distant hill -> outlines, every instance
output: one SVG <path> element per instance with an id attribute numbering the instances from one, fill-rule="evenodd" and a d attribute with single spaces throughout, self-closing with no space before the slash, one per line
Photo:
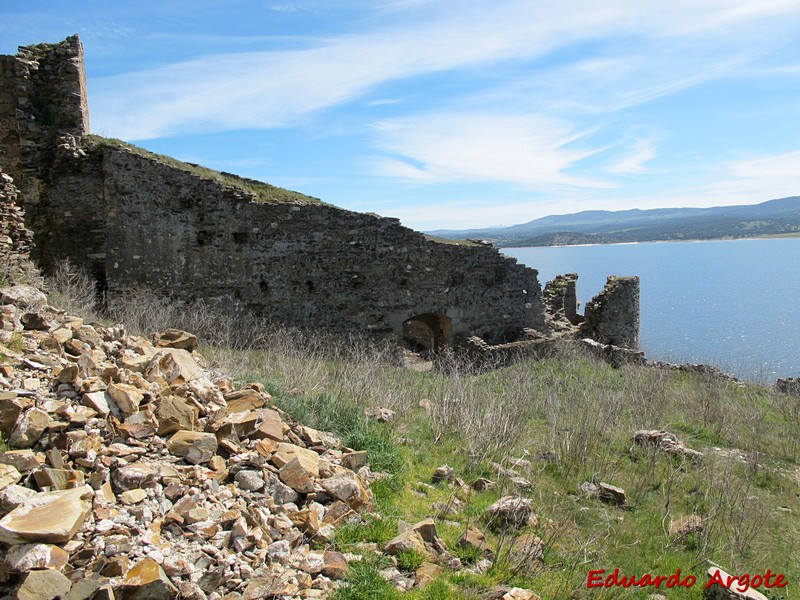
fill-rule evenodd
<path id="1" fill-rule="evenodd" d="M 425 232 L 438 237 L 453 239 L 482 239 L 499 246 L 510 247 L 540 246 L 675 240 L 729 239 L 778 235 L 800 235 L 800 195 L 756 204 L 706 208 L 668 208 L 645 210 L 602 211 L 596 210 L 564 215 L 552 215 L 521 224 L 505 227 L 463 230 L 441 230 Z"/>

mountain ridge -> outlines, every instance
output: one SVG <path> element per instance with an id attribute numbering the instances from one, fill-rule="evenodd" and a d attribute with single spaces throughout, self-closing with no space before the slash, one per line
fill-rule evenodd
<path id="1" fill-rule="evenodd" d="M 424 233 L 450 239 L 480 238 L 497 245 L 511 247 L 677 240 L 746 238 L 773 235 L 800 235 L 800 195 L 766 201 L 758 204 L 692 208 L 629 209 L 618 211 L 590 210 L 567 214 L 549 215 L 524 223 L 503 227 L 492 227 L 461 230 L 437 230 Z"/>

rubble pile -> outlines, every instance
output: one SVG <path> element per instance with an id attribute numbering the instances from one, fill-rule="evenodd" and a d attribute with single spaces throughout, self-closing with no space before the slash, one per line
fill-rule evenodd
<path id="1" fill-rule="evenodd" d="M 337 524 L 358 520 L 373 505 L 364 453 L 354 453 L 331 435 L 294 423 L 271 403 L 271 397 L 259 383 L 237 389 L 230 380 L 212 374 L 196 351 L 197 339 L 184 331 L 168 330 L 150 340 L 128 334 L 121 328 L 91 323 L 48 306 L 45 296 L 33 287 L 17 286 L 0 290 L 0 432 L 10 449 L 0 453 L 0 590 L 10 598 L 124 599 L 179 598 L 194 600 L 328 597 L 347 570 L 348 556 L 324 549 Z"/>
<path id="2" fill-rule="evenodd" d="M 675 456 L 694 461 L 703 458 L 703 453 L 689 448 L 673 434 L 663 430 L 639 430 L 634 433 L 631 439 L 635 446 L 650 447 L 655 448 L 659 451 L 671 456 Z"/>

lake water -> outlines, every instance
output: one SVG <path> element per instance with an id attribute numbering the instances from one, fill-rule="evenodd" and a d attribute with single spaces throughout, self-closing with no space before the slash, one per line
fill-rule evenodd
<path id="1" fill-rule="evenodd" d="M 541 286 L 558 274 L 573 272 L 579 273 L 577 289 L 581 307 L 602 289 L 608 275 L 639 275 L 641 290 L 641 345 L 648 359 L 712 364 L 747 381 L 772 382 L 778 377 L 800 377 L 800 238 L 775 239 L 687 242 L 661 242 L 633 244 L 502 249 L 502 253 L 538 270 Z"/>

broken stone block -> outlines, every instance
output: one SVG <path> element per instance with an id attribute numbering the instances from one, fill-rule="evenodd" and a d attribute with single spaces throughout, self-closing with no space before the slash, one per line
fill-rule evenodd
<path id="1" fill-rule="evenodd" d="M 425 556 L 431 556 L 420 533 L 415 530 L 410 528 L 386 543 L 384 550 L 385 554 L 396 555 L 399 553 L 413 551 L 421 554 Z"/>
<path id="2" fill-rule="evenodd" d="M 25 577 L 22 583 L 16 593 L 15 600 L 52 600 L 58 598 L 62 598 L 67 595 L 70 590 L 72 583 L 67 577 L 57 570 L 46 569 L 44 570 L 34 570 L 29 572 Z"/>
<path id="3" fill-rule="evenodd" d="M 102 417 L 108 416 L 112 411 L 112 406 L 109 402 L 105 391 L 96 391 L 83 394 L 82 403 L 86 406 L 94 410 Z M 118 418 L 122 418 L 122 414 L 114 403 L 113 405 L 113 414 Z"/>
<path id="4" fill-rule="evenodd" d="M 29 488 L 14 484 L 12 484 L 0 490 L 0 514 L 8 513 L 28 499 L 36 495 L 37 492 Z"/>
<path id="5" fill-rule="evenodd" d="M 319 477 L 319 455 L 312 451 L 293 444 L 285 443 L 279 443 L 277 449 L 271 458 L 271 462 L 276 466 L 280 468 L 295 458 L 298 458 L 311 477 L 315 478 Z"/>
<path id="6" fill-rule="evenodd" d="M 6 305 L 10 304 L 24 310 L 35 310 L 44 306 L 47 304 L 47 299 L 43 292 L 35 287 L 26 285 L 14 285 L 16 286 L 0 288 L 0 304 Z"/>
<path id="7" fill-rule="evenodd" d="M 164 331 L 154 335 L 154 343 L 155 347 L 182 349 L 192 353 L 198 346 L 198 341 L 196 336 L 183 330 L 169 328 Z"/>
<path id="8" fill-rule="evenodd" d="M 274 499 L 277 504 L 284 504 L 298 501 L 298 495 L 296 491 L 287 485 L 286 485 L 276 476 L 271 474 L 266 482 L 264 493 Z"/>
<path id="9" fill-rule="evenodd" d="M 209 461 L 216 452 L 218 443 L 215 434 L 191 431 L 177 431 L 167 442 L 167 446 L 171 453 L 175 455 L 180 456 L 185 460 L 193 464 L 201 464 Z"/>
<path id="10" fill-rule="evenodd" d="M 175 396 L 169 396 L 162 399 L 156 413 L 158 420 L 158 435 L 167 435 L 182 430 L 186 430 L 190 431 L 195 429 L 198 413 L 198 409 L 179 397 Z"/>
<path id="11" fill-rule="evenodd" d="M 1 490 L 11 485 L 18 483 L 22 477 L 21 473 L 14 467 L 7 464 L 0 464 L 0 490 Z"/>
<path id="12" fill-rule="evenodd" d="M 493 553 L 486 540 L 484 533 L 478 529 L 470 527 L 460 536 L 456 543 L 456 545 L 462 548 L 472 548 L 480 552 L 485 557 L 491 559 L 493 558 Z"/>
<path id="13" fill-rule="evenodd" d="M 160 351 L 153 357 L 145 371 L 145 376 L 148 381 L 156 381 L 161 377 L 172 386 L 185 384 L 201 376 L 202 371 L 190 353 L 185 350 L 168 348 Z"/>
<path id="14" fill-rule="evenodd" d="M 624 489 L 602 482 L 599 485 L 600 489 L 599 493 L 599 497 L 601 501 L 618 506 L 623 506 L 626 501 L 626 495 Z"/>
<path id="15" fill-rule="evenodd" d="M 64 598 L 63 600 L 101 600 L 101 596 L 95 595 L 103 584 L 104 579 L 100 578 L 83 578 L 74 583 L 68 594 Z M 113 600 L 113 598 L 109 598 L 108 600 Z"/>
<path id="16" fill-rule="evenodd" d="M 133 385 L 121 383 L 112 383 L 106 390 L 107 395 L 119 410 L 122 415 L 126 417 L 138 412 L 141 403 L 144 397 L 142 391 Z"/>
<path id="17" fill-rule="evenodd" d="M 85 475 L 83 471 L 68 469 L 53 469 L 46 467 L 41 467 L 33 473 L 38 488 L 48 488 L 51 490 L 63 490 L 82 487 L 85 482 Z"/>
<path id="18" fill-rule="evenodd" d="M 212 416 L 223 413 L 226 409 L 226 404 L 221 390 L 205 375 L 201 372 L 201 376 L 193 378 L 186 384 L 192 394 L 199 402 L 205 414 Z M 176 383 L 171 385 L 175 387 Z"/>
<path id="19" fill-rule="evenodd" d="M 371 493 L 364 487 L 359 479 L 354 473 L 350 475 L 341 475 L 321 480 L 320 482 L 324 490 L 333 497 L 347 504 L 351 509 L 356 510 L 371 506 L 372 500 Z"/>
<path id="20" fill-rule="evenodd" d="M 177 596 L 178 590 L 172 583 L 160 565 L 151 558 L 145 558 L 131 568 L 125 576 L 118 590 L 118 600 L 171 600 Z"/>
<path id="21" fill-rule="evenodd" d="M 77 381 L 79 374 L 79 369 L 77 365 L 73 364 L 70 364 L 61 369 L 58 376 L 58 381 L 62 383 L 66 383 L 73 384 Z"/>
<path id="22" fill-rule="evenodd" d="M 134 439 L 143 439 L 148 438 L 157 432 L 157 425 L 151 411 L 147 411 L 137 412 L 130 415 L 125 420 L 118 428 L 126 437 Z"/>
<path id="23" fill-rule="evenodd" d="M 284 571 L 283 573 L 277 574 L 271 574 L 255 578 L 250 580 L 247 585 L 242 596 L 243 600 L 260 600 L 268 598 L 296 597 L 299 587 L 297 579 L 292 576 L 292 571 Z"/>
<path id="24" fill-rule="evenodd" d="M 128 505 L 137 504 L 141 502 L 147 498 L 147 494 L 146 490 L 139 488 L 134 489 L 123 492 L 119 495 L 119 501 L 123 504 Z"/>
<path id="25" fill-rule="evenodd" d="M 231 392 L 224 395 L 224 400 L 226 401 L 229 413 L 247 412 L 264 407 L 265 402 L 264 399 L 258 391 L 250 388 L 246 388 Z"/>
<path id="26" fill-rule="evenodd" d="M 505 496 L 487 508 L 485 512 L 485 517 L 491 529 L 520 528 L 528 524 L 535 525 L 537 520 L 532 510 L 532 500 L 520 497 Z"/>
<path id="27" fill-rule="evenodd" d="M 308 464 L 304 463 L 300 456 L 297 456 L 280 468 L 278 475 L 284 483 L 299 493 L 309 493 L 314 491 L 314 475 Z"/>
<path id="28" fill-rule="evenodd" d="M 94 491 L 88 486 L 74 489 L 39 493 L 24 502 L 0 520 L 0 541 L 9 544 L 20 544 L 28 542 L 37 542 L 59 544 L 68 542 L 80 529 L 91 511 L 91 500 Z"/>
<path id="29" fill-rule="evenodd" d="M 47 429 L 50 424 L 50 416 L 44 411 L 34 407 L 22 415 L 18 420 L 8 440 L 9 446 L 20 448 L 28 448 L 33 446 Z"/>
<path id="30" fill-rule="evenodd" d="M 413 525 L 388 542 L 384 549 L 387 554 L 396 554 L 403 551 L 413 550 L 428 556 L 433 557 L 446 551 L 444 544 L 438 536 L 433 519 L 426 519 Z"/>
<path id="31" fill-rule="evenodd" d="M 160 472 L 157 466 L 146 463 L 137 462 L 122 466 L 112 472 L 112 479 L 118 490 L 125 491 L 140 488 L 144 488 L 153 487 L 158 479 Z"/>
<path id="32" fill-rule="evenodd" d="M 234 480 L 241 489 L 248 491 L 257 491 L 263 489 L 265 484 L 264 480 L 261 474 L 255 471 L 247 470 L 242 470 L 235 475 Z"/>
<path id="33" fill-rule="evenodd" d="M 294 526 L 305 533 L 312 535 L 319 531 L 320 525 L 318 513 L 311 509 L 304 509 L 299 511 L 288 513 L 288 515 Z"/>
<path id="34" fill-rule="evenodd" d="M 13 392 L 0 392 L 0 435 L 7 439 L 14 427 L 25 406 L 25 401 L 17 397 L 17 394 Z"/>
<path id="35" fill-rule="evenodd" d="M 360 468 L 368 464 L 368 451 L 354 451 L 346 453 L 341 456 L 341 464 L 352 471 L 356 471 Z"/>
<path id="36" fill-rule="evenodd" d="M 250 436 L 254 439 L 262 439 L 266 438 L 278 441 L 284 440 L 284 423 L 279 419 L 270 419 L 263 422 L 258 427 Z"/>
<path id="37" fill-rule="evenodd" d="M 278 412 L 271 409 L 259 409 L 246 412 L 235 412 L 227 416 L 224 421 L 223 428 L 220 432 L 221 435 L 226 435 L 226 430 L 231 430 L 241 439 L 247 438 L 252 436 L 258 439 L 262 439 L 267 438 L 279 441 L 283 440 L 283 425 Z M 258 429 L 264 424 L 268 424 L 260 434 L 255 435 Z M 286 444 L 287 447 L 291 447 L 291 444 Z"/>
<path id="38" fill-rule="evenodd" d="M 38 543 L 40 544 L 23 544 L 12 546 L 8 549 L 2 561 L 2 565 L 11 572 L 21 573 L 39 569 L 52 569 L 61 570 L 68 563 L 69 555 L 65 551 L 57 546 Z"/>

